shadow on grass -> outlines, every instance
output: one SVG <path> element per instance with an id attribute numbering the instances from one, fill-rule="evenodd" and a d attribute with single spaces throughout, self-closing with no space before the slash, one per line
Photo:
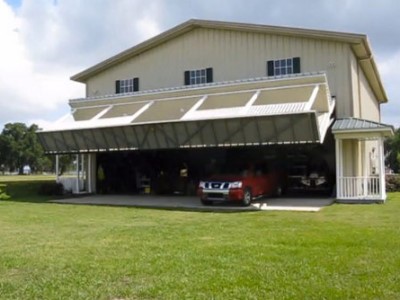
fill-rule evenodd
<path id="1" fill-rule="evenodd" d="M 5 181 L 1 183 L 5 185 L 5 193 L 11 197 L 8 199 L 0 200 L 0 201 L 15 202 L 45 203 L 49 203 L 49 201 L 54 200 L 69 198 L 72 196 L 70 195 L 57 196 L 53 195 L 40 195 L 39 190 L 43 183 L 50 183 L 55 181 L 53 180 L 43 180 L 39 181 L 35 180 L 29 181 L 28 179 L 23 181 Z"/>
<path id="2" fill-rule="evenodd" d="M 201 206 L 195 207 L 173 206 L 167 206 L 151 205 L 129 204 L 122 204 L 100 203 L 95 203 L 81 202 L 83 203 L 75 202 L 59 202 L 53 200 L 62 200 L 62 198 L 58 199 L 50 199 L 52 200 L 47 202 L 50 203 L 64 205 L 72 205 L 105 207 L 114 208 L 124 208 L 146 210 L 171 211 L 185 212 L 208 213 L 216 213 L 220 214 L 235 213 L 242 213 L 259 212 L 260 210 L 251 209 L 247 209 L 238 205 L 231 204 L 227 204 L 224 207 L 220 206 Z M 68 198 L 74 198 L 73 197 Z"/>

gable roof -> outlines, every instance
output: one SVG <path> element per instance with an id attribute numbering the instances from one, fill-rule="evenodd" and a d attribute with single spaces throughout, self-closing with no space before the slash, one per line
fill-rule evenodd
<path id="1" fill-rule="evenodd" d="M 275 26 L 254 24 L 205 20 L 191 19 L 158 35 L 113 56 L 95 65 L 72 76 L 70 80 L 85 83 L 87 79 L 102 71 L 142 53 L 165 42 L 197 28 L 203 28 L 225 30 L 253 32 L 289 36 L 295 36 L 316 39 L 347 43 L 351 44 L 352 49 L 360 64 L 376 96 L 380 102 L 387 102 L 387 96 L 382 83 L 372 52 L 367 36 L 363 34 L 346 33 L 340 32 Z"/>

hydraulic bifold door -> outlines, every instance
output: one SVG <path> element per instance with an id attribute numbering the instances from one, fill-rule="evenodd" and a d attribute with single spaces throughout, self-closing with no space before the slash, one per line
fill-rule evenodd
<path id="1" fill-rule="evenodd" d="M 320 75 L 310 78 L 295 78 L 288 83 L 288 79 L 281 82 L 266 80 L 251 84 L 251 90 L 248 85 L 238 84 L 233 91 L 231 86 L 225 91 L 212 92 L 206 88 L 195 91 L 200 94 L 186 96 L 184 90 L 179 94 L 169 98 L 165 95 L 158 99 L 147 94 L 142 97 L 132 98 L 133 103 L 112 104 L 93 107 L 82 107 L 72 112 L 73 122 L 56 124 L 51 128 L 38 132 L 39 138 L 47 153 L 72 153 L 106 151 L 165 149 L 209 147 L 226 147 L 300 143 L 322 143 L 332 121 L 331 116 L 335 104 L 330 97 L 325 75 Z"/>

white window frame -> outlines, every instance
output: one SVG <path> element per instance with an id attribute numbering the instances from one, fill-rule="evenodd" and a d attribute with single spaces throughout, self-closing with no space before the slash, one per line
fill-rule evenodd
<path id="1" fill-rule="evenodd" d="M 134 79 L 122 79 L 121 81 L 120 79 L 119 92 L 120 93 L 129 93 L 134 92 Z"/>
<path id="2" fill-rule="evenodd" d="M 199 69 L 197 70 L 189 70 L 189 81 L 190 85 L 200 84 L 204 84 L 207 83 L 207 73 L 206 69 Z"/>
<path id="3" fill-rule="evenodd" d="M 274 66 L 274 76 L 282 76 L 290 74 L 293 74 L 293 58 L 287 58 L 283 59 L 273 60 Z"/>

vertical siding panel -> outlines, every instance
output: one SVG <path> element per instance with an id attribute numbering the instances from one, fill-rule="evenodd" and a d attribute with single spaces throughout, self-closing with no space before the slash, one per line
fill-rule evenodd
<path id="1" fill-rule="evenodd" d="M 259 76 L 266 76 L 266 63 L 268 56 L 267 58 L 268 55 L 266 51 L 266 42 L 267 36 L 263 34 L 259 34 L 260 41 L 259 42 L 258 48 L 259 54 L 259 64 L 260 62 L 259 69 Z"/>
<path id="2" fill-rule="evenodd" d="M 272 60 L 276 58 L 275 48 L 276 49 L 277 49 L 276 40 L 275 36 L 271 35 L 270 36 L 269 51 L 269 55 Z"/>
<path id="3" fill-rule="evenodd" d="M 282 48 L 283 57 L 281 58 L 286 58 L 292 56 L 291 53 L 289 43 L 290 43 L 289 39 L 291 39 L 287 36 L 284 36 L 282 39 L 283 44 L 282 42 L 283 50 Z"/>
<path id="4" fill-rule="evenodd" d="M 249 78 L 254 73 L 254 69 L 252 61 L 253 60 L 250 56 L 251 48 L 250 44 L 251 38 L 251 34 L 247 32 L 243 32 L 243 42 L 242 40 L 244 54 L 243 52 L 241 59 L 244 66 L 245 73 L 245 77 L 243 78 Z"/>
<path id="5" fill-rule="evenodd" d="M 302 39 L 295 37 L 297 38 L 293 38 L 295 42 L 295 51 L 294 56 L 296 56 L 300 57 L 300 62 L 301 72 L 303 72 L 303 66 L 304 53 L 302 47 Z"/>
<path id="6" fill-rule="evenodd" d="M 361 109 L 359 105 L 360 100 L 359 98 L 360 96 L 359 91 L 357 63 L 352 54 L 349 59 L 350 63 L 349 63 L 351 83 L 350 90 L 351 90 L 352 98 L 354 102 L 354 109 L 355 107 L 354 116 L 357 117 L 362 117 Z"/>
<path id="7" fill-rule="evenodd" d="M 232 70 L 231 74 L 229 79 L 234 79 L 231 77 L 234 77 L 234 73 L 236 73 L 236 75 L 242 76 L 242 71 L 243 73 L 242 66 L 242 62 L 241 62 L 239 54 L 242 53 L 241 42 L 240 44 L 242 32 L 238 32 L 236 35 L 233 31 L 232 33 L 233 39 L 232 49 L 234 49 L 233 52 L 233 59 L 231 64 Z"/>
<path id="8" fill-rule="evenodd" d="M 231 79 L 233 79 L 238 75 L 243 78 L 246 71 L 243 65 L 243 61 L 242 57 L 244 53 L 243 42 L 243 32 L 239 32 L 239 34 L 235 35 L 235 43 L 233 46 L 235 50 L 236 48 L 235 55 L 235 62 L 236 67 L 234 71 L 231 76 L 232 76 Z M 235 75 L 234 73 L 236 73 L 236 76 Z"/>
<path id="9" fill-rule="evenodd" d="M 266 61 L 272 59 L 271 50 L 271 46 L 272 42 L 271 37 L 270 35 L 265 35 L 264 44 L 265 58 Z"/>
<path id="10" fill-rule="evenodd" d="M 229 32 L 224 32 L 224 34 L 218 38 L 218 40 L 220 44 L 221 49 L 220 54 L 221 52 L 223 57 L 222 61 L 225 63 L 221 66 L 222 65 L 219 65 L 220 71 L 221 72 L 219 81 L 225 81 L 226 79 L 226 75 L 224 74 L 227 74 L 230 62 L 230 59 L 228 54 L 227 53 L 227 48 L 229 41 Z"/>
<path id="11" fill-rule="evenodd" d="M 308 72 L 313 72 L 311 71 L 315 70 L 315 63 L 316 49 L 314 41 L 312 41 L 308 43 L 305 40 L 305 42 L 308 47 L 306 48 L 308 48 L 305 53 L 307 53 L 307 59 L 309 66 L 308 68 Z"/>
<path id="12" fill-rule="evenodd" d="M 255 74 L 257 74 L 257 66 L 256 62 L 258 59 L 258 53 L 255 52 L 255 48 L 256 49 L 258 45 L 258 41 L 256 38 L 254 33 L 248 33 L 247 37 L 248 37 L 247 47 L 248 47 L 247 59 L 247 63 L 249 71 L 249 73 L 247 77 L 255 77 Z"/>
<path id="13" fill-rule="evenodd" d="M 259 62 L 260 64 L 259 69 L 260 71 L 259 76 L 266 76 L 266 67 L 267 55 L 268 55 L 266 52 L 266 35 L 263 35 L 259 34 L 259 42 L 257 50 L 259 53 Z"/>
<path id="14" fill-rule="evenodd" d="M 242 62 L 245 78 L 247 78 L 251 77 L 251 74 L 253 74 L 254 70 L 249 62 L 250 55 L 249 54 L 250 49 L 249 48 L 249 44 L 250 40 L 249 33 L 243 32 L 243 38 L 242 43 L 243 51 L 246 53 L 243 53 L 242 58 Z"/>
<path id="15" fill-rule="evenodd" d="M 344 114 L 347 118 L 348 117 L 352 116 L 353 106 L 353 101 L 354 101 L 351 88 L 350 87 L 350 71 L 349 66 L 350 56 L 351 50 L 346 44 L 347 48 L 343 43 L 342 45 L 342 49 L 343 61 L 341 65 L 341 68 L 340 72 L 342 76 L 339 78 L 341 79 L 340 84 L 343 88 L 343 92 L 344 92 L 342 96 L 343 101 L 342 101 L 344 108 Z"/>

